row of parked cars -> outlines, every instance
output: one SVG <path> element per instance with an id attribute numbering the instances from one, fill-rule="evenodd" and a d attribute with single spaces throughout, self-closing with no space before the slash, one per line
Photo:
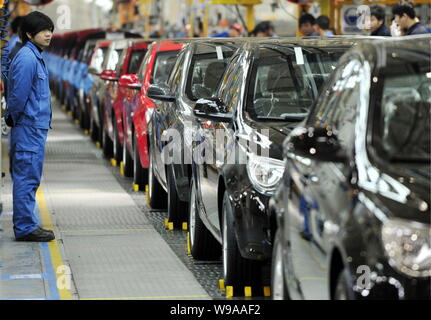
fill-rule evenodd
<path id="1" fill-rule="evenodd" d="M 120 163 L 125 176 L 132 177 L 135 187 L 146 191 L 150 208 L 167 210 L 169 220 L 176 229 L 188 223 L 188 239 L 191 255 L 198 260 L 222 260 L 225 285 L 233 287 L 234 294 L 242 295 L 244 286 L 262 287 L 266 277 L 265 270 L 271 270 L 271 290 L 273 299 L 430 299 L 431 262 L 430 193 L 430 135 L 431 77 L 430 36 L 418 36 L 394 40 L 358 37 L 250 39 L 185 39 L 148 41 L 124 32 L 110 33 L 109 37 L 95 30 L 81 32 L 73 44 L 69 34 L 57 36 L 47 56 L 53 90 L 60 101 L 101 146 L 106 157 Z"/>

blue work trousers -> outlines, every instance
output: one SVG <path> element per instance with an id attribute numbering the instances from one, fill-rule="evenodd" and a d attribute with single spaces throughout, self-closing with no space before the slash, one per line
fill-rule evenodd
<path id="1" fill-rule="evenodd" d="M 13 220 L 15 237 L 20 238 L 34 231 L 38 228 L 38 220 L 34 213 L 36 201 L 35 196 L 41 180 L 45 151 L 45 146 L 48 130 L 35 128 L 30 126 L 19 125 L 12 128 L 11 133 L 11 160 L 13 184 Z"/>

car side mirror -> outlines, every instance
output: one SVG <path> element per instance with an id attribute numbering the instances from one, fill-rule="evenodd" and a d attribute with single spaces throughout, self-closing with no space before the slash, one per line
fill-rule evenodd
<path id="1" fill-rule="evenodd" d="M 195 116 L 202 119 L 214 121 L 219 122 L 229 122 L 232 120 L 233 114 L 228 112 L 226 107 L 224 103 L 218 98 L 202 98 L 197 101 L 193 111 Z"/>
<path id="2" fill-rule="evenodd" d="M 118 76 L 116 72 L 113 70 L 103 70 L 100 76 L 101 79 L 109 81 L 114 81 L 118 80 Z"/>
<path id="3" fill-rule="evenodd" d="M 337 162 L 345 162 L 347 159 L 347 155 L 345 151 L 342 147 L 334 131 L 329 127 L 324 128 L 322 127 L 297 127 L 289 134 L 284 143 L 285 152 L 287 157 L 290 158 L 298 156 L 320 161 Z"/>
<path id="4" fill-rule="evenodd" d="M 165 84 L 161 83 L 162 84 L 156 84 L 150 85 L 148 89 L 147 90 L 147 96 L 152 99 L 164 101 L 171 102 L 175 101 L 175 97 L 172 93 L 169 87 Z"/>
<path id="5" fill-rule="evenodd" d="M 140 82 L 138 77 L 134 74 L 126 74 L 122 76 L 121 76 L 119 80 L 119 86 L 131 89 L 140 90 L 142 86 Z"/>

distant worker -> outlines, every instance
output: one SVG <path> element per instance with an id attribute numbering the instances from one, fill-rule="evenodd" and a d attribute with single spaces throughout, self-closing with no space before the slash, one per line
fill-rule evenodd
<path id="1" fill-rule="evenodd" d="M 334 35 L 333 31 L 329 29 L 330 25 L 330 20 L 328 16 L 322 15 L 316 19 L 315 30 L 320 36 L 334 36 Z"/>
<path id="2" fill-rule="evenodd" d="M 234 23 L 229 27 L 228 31 L 221 33 L 213 35 L 212 37 L 221 38 L 225 38 L 230 37 L 232 38 L 241 37 L 244 31 L 244 30 L 243 26 L 237 23 Z"/>
<path id="3" fill-rule="evenodd" d="M 376 5 L 371 7 L 371 13 L 370 24 L 371 36 L 391 36 L 391 31 L 387 27 L 385 24 L 385 9 L 381 6 Z"/>
<path id="4" fill-rule="evenodd" d="M 401 2 L 403 3 L 395 4 L 392 8 L 392 12 L 394 16 L 395 21 L 401 29 L 402 34 L 406 36 L 410 35 L 425 34 L 429 32 L 424 25 L 424 24 L 420 22 L 416 15 L 412 2 Z"/>
<path id="5" fill-rule="evenodd" d="M 275 28 L 272 22 L 270 21 L 263 21 L 256 25 L 256 26 L 252 32 L 251 31 L 250 36 L 255 37 L 277 37 L 277 35 L 275 33 Z"/>
<path id="6" fill-rule="evenodd" d="M 3 62 L 6 62 L 8 58 L 9 59 L 11 60 L 11 54 L 16 45 L 19 41 L 19 28 L 22 20 L 22 16 L 17 16 L 11 23 L 11 32 L 10 39 L 2 50 L 2 79 L 5 80 L 5 76 L 6 76 L 4 73 L 6 69 L 6 65 L 3 65 Z"/>
<path id="7" fill-rule="evenodd" d="M 50 44 L 54 28 L 52 20 L 41 12 L 35 11 L 24 17 L 21 24 L 20 36 L 23 46 L 16 55 L 11 64 L 8 76 L 7 110 L 5 116 L 6 122 L 11 128 L 11 159 L 13 186 L 13 220 L 15 237 L 17 241 L 27 241 L 46 242 L 55 239 L 54 233 L 50 230 L 43 229 L 38 225 L 38 221 L 34 213 L 36 192 L 40 184 L 45 152 L 45 145 L 52 118 L 51 103 L 48 72 L 42 55 L 43 49 Z"/>
<path id="8" fill-rule="evenodd" d="M 299 19 L 299 31 L 305 36 L 319 36 L 319 35 L 315 30 L 316 19 L 311 14 L 307 13 L 304 13 Z"/>

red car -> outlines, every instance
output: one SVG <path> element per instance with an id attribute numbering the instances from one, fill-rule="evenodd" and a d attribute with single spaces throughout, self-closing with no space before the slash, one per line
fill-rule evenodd
<path id="1" fill-rule="evenodd" d="M 158 42 L 154 42 L 149 49 L 137 75 L 125 75 L 120 78 L 120 87 L 124 88 L 126 98 L 123 110 L 124 141 L 123 146 L 123 162 L 122 164 L 124 175 L 134 178 L 134 186 L 135 190 L 144 188 L 147 183 L 147 171 L 149 163 L 148 152 L 147 124 L 150 119 L 155 106 L 153 102 L 147 95 L 147 90 L 150 85 L 156 83 L 166 82 L 177 57 L 178 52 L 183 48 L 184 43 L 168 40 Z"/>
<path id="2" fill-rule="evenodd" d="M 123 152 L 122 150 L 123 138 L 122 111 L 126 97 L 126 92 L 123 88 L 118 86 L 119 77 L 126 75 L 134 75 L 138 70 L 146 54 L 150 42 L 142 40 L 127 40 L 125 45 L 124 40 L 113 43 L 113 47 L 117 46 L 121 54 L 116 65 L 101 73 L 101 79 L 105 81 L 105 87 L 103 109 L 103 150 L 106 157 L 112 156 L 117 162 L 121 161 Z"/>

